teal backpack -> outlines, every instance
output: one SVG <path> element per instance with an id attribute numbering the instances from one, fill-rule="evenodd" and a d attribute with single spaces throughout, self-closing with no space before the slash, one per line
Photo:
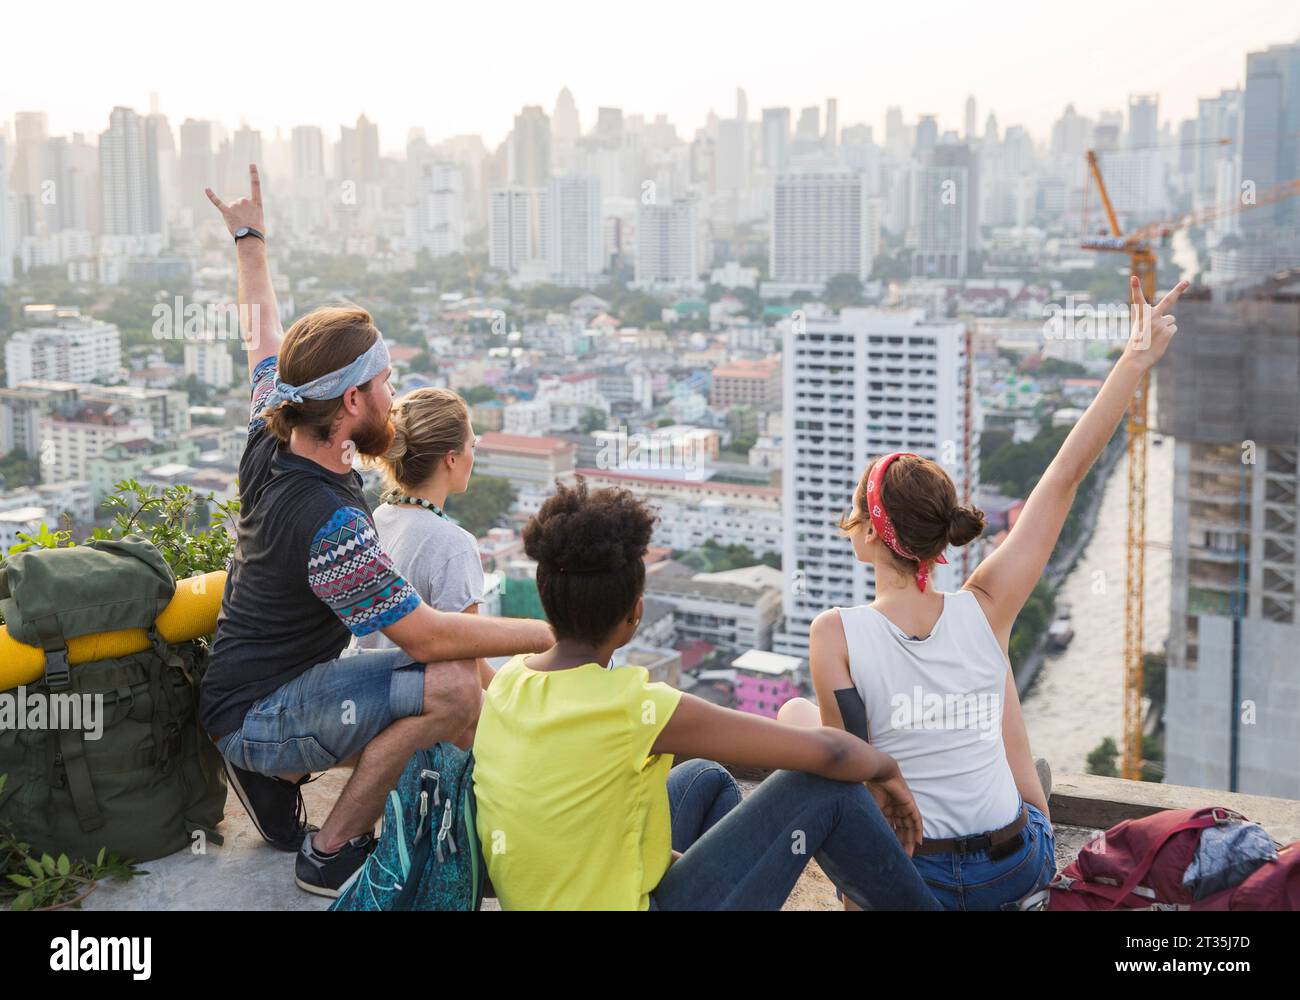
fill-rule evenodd
<path id="1" fill-rule="evenodd" d="M 485 874 L 477 832 L 472 775 L 474 764 L 473 754 L 444 741 L 429 749 L 417 751 L 409 761 L 386 803 L 381 838 L 374 851 L 344 886 L 330 911 L 427 910 L 470 911 L 479 909 L 484 895 Z"/>

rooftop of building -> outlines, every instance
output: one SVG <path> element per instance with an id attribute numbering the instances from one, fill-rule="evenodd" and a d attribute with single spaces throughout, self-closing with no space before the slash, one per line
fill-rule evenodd
<path id="1" fill-rule="evenodd" d="M 235 795 L 227 798 L 226 817 L 220 828 L 225 842 L 196 855 L 188 849 L 144 865 L 149 874 L 123 882 L 105 882 L 83 902 L 84 910 L 324 910 L 331 901 L 298 890 L 293 882 L 294 855 L 274 850 L 262 841 Z M 1082 847 L 1099 832 L 1123 820 L 1150 815 L 1163 810 L 1217 805 L 1235 809 L 1263 826 L 1282 845 L 1300 839 L 1300 802 L 1195 788 L 1074 774 L 1057 774 L 1049 803 L 1056 837 L 1056 862 L 1059 870 L 1073 861 Z M 833 886 L 813 859 L 796 884 L 783 910 L 840 910 Z M 350 768 L 337 768 L 302 788 L 309 818 L 318 823 L 325 816 L 351 774 Z M 733 769 L 746 796 L 758 785 L 762 773 Z M 486 900 L 484 909 L 499 909 L 495 900 Z"/>
<path id="2" fill-rule="evenodd" d="M 478 448 L 480 452 L 484 450 L 536 455 L 555 455 L 574 450 L 576 446 L 573 443 L 557 437 L 544 436 L 540 437 L 489 431 L 479 436 Z"/>

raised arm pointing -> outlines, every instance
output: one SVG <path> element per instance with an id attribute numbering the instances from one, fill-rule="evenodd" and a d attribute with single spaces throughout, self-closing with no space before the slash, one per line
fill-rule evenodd
<path id="1" fill-rule="evenodd" d="M 1005 651 L 1011 627 L 1047 565 L 1078 488 L 1114 432 L 1143 377 L 1165 352 L 1176 331 L 1175 317 L 1169 312 L 1189 285 L 1181 281 L 1153 308 L 1146 302 L 1137 276 L 1131 279 L 1133 321 L 1127 345 L 1098 394 L 1066 438 L 1056 456 L 1034 488 L 1008 537 L 976 568 L 964 588 L 974 591 Z"/>
<path id="2" fill-rule="evenodd" d="M 268 266 L 266 245 L 263 239 L 250 235 L 236 241 L 238 304 L 250 375 L 259 362 L 267 357 L 278 356 L 283 334 L 277 302 Z M 224 203 L 210 188 L 205 188 L 206 196 L 220 212 L 231 235 L 246 227 L 265 233 L 265 225 L 260 178 L 256 164 L 249 164 L 250 197 L 237 199 L 229 204 Z"/>

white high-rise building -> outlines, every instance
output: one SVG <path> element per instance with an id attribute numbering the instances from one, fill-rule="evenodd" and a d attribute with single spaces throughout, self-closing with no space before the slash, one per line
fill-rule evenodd
<path id="1" fill-rule="evenodd" d="M 638 210 L 636 239 L 637 251 L 635 270 L 635 285 L 647 288 L 689 288 L 699 286 L 699 226 L 696 202 L 683 199 L 665 205 L 641 204 Z"/>
<path id="2" fill-rule="evenodd" d="M 110 113 L 110 126 L 100 137 L 101 224 L 104 235 L 138 237 L 164 234 L 164 226 L 156 128 L 130 108 L 117 107 Z"/>
<path id="3" fill-rule="evenodd" d="M 233 380 L 233 360 L 229 349 L 225 341 L 213 340 L 187 343 L 184 349 L 185 374 L 196 376 L 199 382 L 223 390 L 229 388 Z"/>
<path id="4" fill-rule="evenodd" d="M 214 211 L 204 192 L 204 187 L 220 187 L 215 150 L 214 124 L 210 121 L 186 118 L 180 126 L 180 176 L 181 182 L 180 203 L 183 208 L 189 208 L 195 221 L 211 217 L 208 213 Z"/>
<path id="5" fill-rule="evenodd" d="M 13 334 L 5 345 L 6 378 L 9 388 L 33 379 L 88 383 L 97 378 L 116 376 L 122 365 L 120 335 L 117 326 L 81 316 L 74 312 L 67 315 L 51 316 L 49 324 L 20 330 Z"/>
<path id="6" fill-rule="evenodd" d="M 530 188 L 541 187 L 551 174 L 551 121 L 540 106 L 525 106 L 514 120 L 514 127 L 508 141 L 508 176 L 510 184 Z"/>
<path id="7" fill-rule="evenodd" d="M 771 178 L 786 172 L 789 158 L 790 124 L 790 109 L 786 107 L 765 108 L 762 113 L 762 164 Z"/>
<path id="8" fill-rule="evenodd" d="M 489 216 L 488 247 L 490 267 L 514 274 L 524 265 L 537 257 L 539 191 L 518 186 L 493 189 L 489 197 Z"/>
<path id="9" fill-rule="evenodd" d="M 835 523 L 852 505 L 853 490 L 870 460 L 896 450 L 908 450 L 938 462 L 952 477 L 960 498 L 972 497 L 978 485 L 979 462 L 967 332 L 963 323 L 926 323 L 924 310 L 889 311 L 847 308 L 837 315 L 804 318 L 800 324 L 788 323 L 784 334 L 784 551 L 786 630 L 774 643 L 775 651 L 806 657 L 811 620 L 826 608 L 866 603 L 875 594 L 872 568 L 856 560 L 850 542 L 839 534 Z M 959 586 L 967 569 L 964 549 L 947 555 L 951 564 L 935 566 L 935 587 L 947 591 Z"/>
<path id="10" fill-rule="evenodd" d="M 864 281 L 868 280 L 879 241 L 879 212 L 870 211 L 867 185 L 862 174 L 847 171 L 786 173 L 777 177 L 773 192 L 769 269 L 772 281 L 783 289 L 803 288 L 819 293 L 829 278 L 848 273 Z"/>
<path id="11" fill-rule="evenodd" d="M 551 178 L 542 195 L 541 214 L 541 239 L 543 255 L 550 280 L 556 284 L 568 287 L 593 287 L 605 267 L 601 207 L 601 182 L 596 176 L 570 175 Z"/>
<path id="12" fill-rule="evenodd" d="M 11 284 L 14 278 L 13 262 L 14 250 L 14 213 L 12 209 L 12 198 L 9 187 L 9 171 L 8 150 L 4 137 L 0 135 L 0 286 Z"/>
<path id="13" fill-rule="evenodd" d="M 716 172 L 716 189 L 722 192 L 738 192 L 744 190 L 748 183 L 748 122 L 738 118 L 719 121 L 718 129 Z"/>
<path id="14" fill-rule="evenodd" d="M 422 169 L 420 196 L 414 211 L 410 235 L 416 248 L 427 249 L 434 258 L 462 252 L 464 232 L 464 200 L 462 171 L 458 165 L 446 162 L 426 163 Z"/>

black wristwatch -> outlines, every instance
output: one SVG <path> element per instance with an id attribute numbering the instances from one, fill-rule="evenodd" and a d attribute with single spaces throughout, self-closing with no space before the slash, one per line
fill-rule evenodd
<path id="1" fill-rule="evenodd" d="M 237 242 L 241 239 L 250 236 L 256 237 L 266 243 L 266 238 L 264 234 L 255 228 L 245 226 L 237 229 L 233 235 L 235 242 Z"/>

